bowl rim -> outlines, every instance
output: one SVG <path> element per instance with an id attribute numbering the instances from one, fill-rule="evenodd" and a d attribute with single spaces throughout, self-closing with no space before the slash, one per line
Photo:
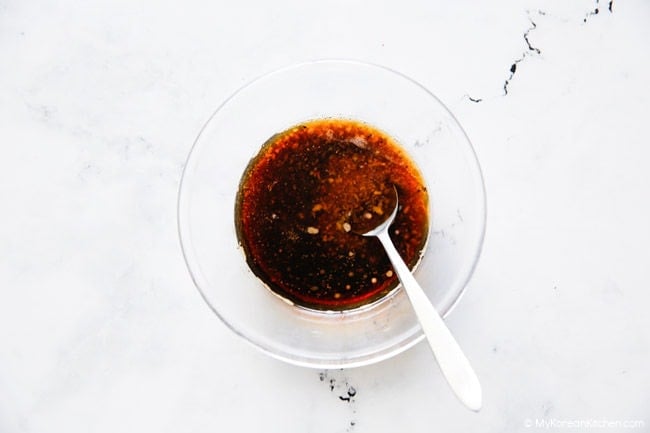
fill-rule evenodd
<path id="1" fill-rule="evenodd" d="M 194 285 L 207 305 L 227 328 L 257 349 L 273 358 L 298 366 L 321 369 L 340 368 L 352 368 L 374 364 L 398 355 L 424 340 L 425 336 L 421 329 L 389 349 L 352 359 L 345 358 L 326 360 L 320 360 L 301 358 L 273 349 L 258 341 L 254 341 L 227 321 L 211 303 L 200 286 L 194 273 L 188 256 L 189 240 L 184 240 L 183 218 L 182 214 L 183 192 L 186 180 L 186 173 L 189 163 L 204 132 L 213 119 L 229 102 L 246 89 L 262 80 L 287 71 L 310 65 L 325 64 L 345 64 L 375 68 L 391 73 L 415 85 L 435 100 L 456 124 L 465 139 L 474 163 L 481 194 L 480 209 L 483 217 L 479 219 L 480 233 L 470 268 L 462 282 L 461 287 L 455 298 L 445 310 L 439 312 L 443 320 L 451 313 L 465 293 L 467 286 L 478 264 L 485 238 L 487 219 L 487 202 L 484 176 L 473 143 L 456 117 L 442 101 L 426 87 L 414 79 L 397 70 L 377 63 L 345 58 L 323 58 L 298 62 L 260 74 L 237 89 L 219 104 L 203 124 L 191 146 L 184 163 L 178 187 L 176 213 L 178 240 L 185 265 Z"/>

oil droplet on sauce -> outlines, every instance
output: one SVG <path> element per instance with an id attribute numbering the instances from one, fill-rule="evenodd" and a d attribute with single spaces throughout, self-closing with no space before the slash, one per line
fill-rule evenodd
<path id="1" fill-rule="evenodd" d="M 380 299 L 397 286 L 398 282 L 389 260 L 377 238 L 360 236 L 355 230 L 354 217 L 360 215 L 370 224 L 377 225 L 391 213 L 391 196 L 396 188 L 399 196 L 399 208 L 390 232 L 394 244 L 407 265 L 412 268 L 419 262 L 428 234 L 428 195 L 420 172 L 401 146 L 380 130 L 361 122 L 344 119 L 319 119 L 300 124 L 271 137 L 247 166 L 240 183 L 235 210 L 237 236 L 249 266 L 256 276 L 275 293 L 297 305 L 316 310 L 344 310 L 356 308 Z"/>

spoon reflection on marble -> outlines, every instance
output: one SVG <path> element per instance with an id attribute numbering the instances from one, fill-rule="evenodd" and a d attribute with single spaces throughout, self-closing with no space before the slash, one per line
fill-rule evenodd
<path id="1" fill-rule="evenodd" d="M 476 374 L 455 339 L 397 251 L 389 235 L 389 230 L 398 212 L 398 197 L 397 190 L 393 187 L 394 195 L 391 201 L 394 205 L 392 212 L 384 222 L 369 230 L 363 225 L 353 227 L 353 231 L 364 236 L 377 237 L 383 246 L 410 301 L 429 344 L 444 376 L 457 397 L 470 409 L 474 411 L 479 411 L 482 405 L 482 390 Z"/>

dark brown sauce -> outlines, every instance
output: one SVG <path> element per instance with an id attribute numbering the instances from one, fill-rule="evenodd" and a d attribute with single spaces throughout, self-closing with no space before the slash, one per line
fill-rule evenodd
<path id="1" fill-rule="evenodd" d="M 270 138 L 247 167 L 241 181 L 235 212 L 237 235 L 251 269 L 272 291 L 295 304 L 318 310 L 347 310 L 375 301 L 390 292 L 399 283 L 379 240 L 354 233 L 351 223 L 356 215 L 379 223 L 391 213 L 390 199 L 393 186 L 397 189 L 399 197 L 398 213 L 390 230 L 391 237 L 402 257 L 411 269 L 419 262 L 428 234 L 428 195 L 420 172 L 401 147 L 384 133 L 364 123 L 341 119 L 321 119 L 300 124 Z"/>

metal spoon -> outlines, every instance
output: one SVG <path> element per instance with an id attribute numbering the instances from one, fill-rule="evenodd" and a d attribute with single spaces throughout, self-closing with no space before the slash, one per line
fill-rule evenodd
<path id="1" fill-rule="evenodd" d="M 403 287 L 406 292 L 426 337 L 440 368 L 448 383 L 460 401 L 473 411 L 480 411 L 482 404 L 482 390 L 477 377 L 469 362 L 451 333 L 399 254 L 390 238 L 388 229 L 392 225 L 398 210 L 398 196 L 395 188 L 395 205 L 393 211 L 387 219 L 373 229 L 364 233 L 359 233 L 365 236 L 372 236 L 377 237 L 383 246 Z"/>

